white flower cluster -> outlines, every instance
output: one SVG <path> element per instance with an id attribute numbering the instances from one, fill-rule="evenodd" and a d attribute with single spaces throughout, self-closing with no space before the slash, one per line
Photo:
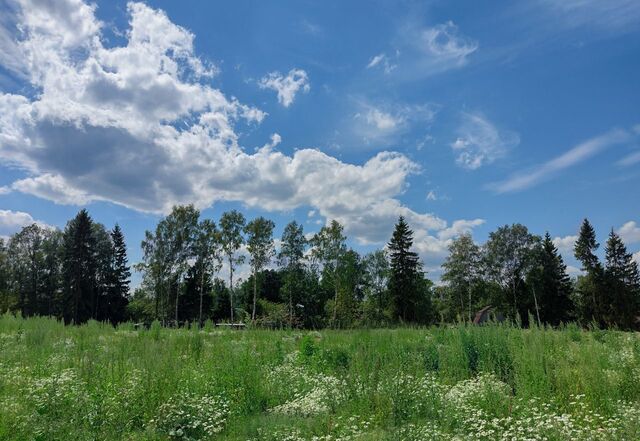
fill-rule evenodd
<path id="1" fill-rule="evenodd" d="M 330 441 L 354 441 L 362 439 L 362 436 L 371 430 L 372 423 L 371 419 L 364 419 L 359 416 L 356 415 L 348 417 L 344 417 L 338 416 L 332 426 L 330 434 L 305 436 L 300 429 L 295 428 L 283 430 L 267 431 L 258 428 L 258 437 L 246 441 Z"/>
<path id="2" fill-rule="evenodd" d="M 403 416 L 421 416 L 430 411 L 437 411 L 441 406 L 442 397 L 446 391 L 446 387 L 439 382 L 434 374 L 430 373 L 421 376 L 416 376 L 405 374 L 395 375 L 389 380 L 385 380 L 378 384 L 378 393 L 382 396 L 391 398 L 396 413 L 400 413 Z"/>
<path id="3" fill-rule="evenodd" d="M 212 436 L 222 431 L 229 415 L 229 402 L 220 396 L 200 396 L 189 393 L 184 393 L 169 400 L 160 406 L 155 419 L 150 421 L 149 425 L 159 433 L 176 440 L 188 441 L 197 440 Z"/>
<path id="4" fill-rule="evenodd" d="M 302 416 L 316 415 L 327 412 L 345 399 L 346 383 L 342 380 L 330 375 L 312 372 L 303 365 L 296 364 L 295 358 L 289 357 L 284 364 L 276 367 L 268 376 L 268 380 L 277 387 L 287 383 L 291 395 L 287 401 L 270 409 L 271 412 Z"/>

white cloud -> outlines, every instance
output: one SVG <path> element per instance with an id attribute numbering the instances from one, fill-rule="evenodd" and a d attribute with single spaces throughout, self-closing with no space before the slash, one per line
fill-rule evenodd
<path id="1" fill-rule="evenodd" d="M 430 26 L 425 26 L 420 23 L 409 21 L 400 26 L 397 35 L 389 41 L 389 50 L 378 53 L 369 60 L 366 69 L 379 69 L 386 75 L 393 75 L 394 79 L 405 81 L 414 81 L 462 67 L 468 63 L 470 58 L 479 48 L 479 42 L 463 34 L 455 23 L 451 21 Z"/>
<path id="2" fill-rule="evenodd" d="M 389 104 L 375 105 L 363 100 L 356 102 L 357 110 L 350 125 L 350 130 L 356 137 L 358 142 L 377 147 L 386 147 L 396 144 L 401 136 L 408 132 L 416 124 L 427 125 L 433 121 L 439 109 L 435 104 L 412 105 L 398 104 Z"/>
<path id="3" fill-rule="evenodd" d="M 60 175 L 43 174 L 35 177 L 22 179 L 14 182 L 10 188 L 18 191 L 54 201 L 59 204 L 72 205 L 84 205 L 92 201 L 102 199 L 97 196 L 92 196 L 82 191 L 68 185 Z"/>
<path id="4" fill-rule="evenodd" d="M 576 277 L 583 274 L 583 271 L 579 268 L 571 265 L 567 265 L 566 270 L 567 274 L 572 277 Z"/>
<path id="5" fill-rule="evenodd" d="M 275 133 L 267 144 L 250 155 L 239 144 L 235 126 L 260 123 L 267 114 L 228 97 L 202 80 L 216 71 L 196 56 L 193 47 L 194 34 L 170 21 L 165 13 L 137 2 L 128 4 L 129 28 L 124 46 L 104 46 L 94 9 L 74 0 L 25 4 L 16 13 L 17 24 L 24 31 L 16 50 L 37 94 L 22 95 L 0 94 L 0 163 L 22 168 L 28 176 L 13 183 L 10 188 L 64 204 L 84 204 L 94 201 L 108 201 L 141 211 L 167 213 L 174 204 L 193 203 L 201 209 L 220 201 L 238 201 L 260 209 L 285 211 L 307 206 L 324 219 L 336 219 L 345 225 L 347 233 L 361 243 L 382 243 L 388 239 L 398 215 L 404 215 L 416 231 L 417 240 L 432 243 L 447 240 L 437 236 L 440 231 L 448 238 L 451 230 L 446 221 L 432 214 L 415 212 L 401 203 L 398 198 L 406 188 L 408 177 L 420 170 L 418 166 L 400 153 L 381 152 L 361 164 L 347 164 L 316 149 L 301 149 L 288 156 L 275 149 L 281 138 Z M 417 106 L 388 110 L 393 117 L 402 121 L 428 118 L 431 110 Z M 298 90 L 308 88 L 307 81 L 283 87 L 281 102 L 288 106 Z M 374 115 L 365 124 L 382 131 L 392 128 Z M 294 82 L 302 76 L 293 71 Z M 416 244 L 427 252 L 429 246 Z"/>
<path id="6" fill-rule="evenodd" d="M 566 254 L 573 253 L 573 249 L 576 241 L 578 237 L 577 235 L 570 235 L 563 237 L 556 237 L 553 239 L 553 243 L 558 249 L 561 253 Z"/>
<path id="7" fill-rule="evenodd" d="M 7 186 L 1 186 L 0 189 L 0 195 L 3 195 L 11 193 L 11 188 Z"/>
<path id="8" fill-rule="evenodd" d="M 491 163 L 499 158 L 504 156 L 508 150 L 518 145 L 520 141 L 518 134 L 510 131 L 500 131 L 488 120 L 481 114 L 462 112 L 462 121 L 458 129 L 458 138 L 450 145 L 456 155 L 456 163 L 460 166 L 467 169 L 474 170 Z"/>
<path id="9" fill-rule="evenodd" d="M 431 201 L 435 201 L 438 199 L 435 192 L 432 190 L 430 190 L 427 195 L 426 198 L 426 199 Z"/>
<path id="10" fill-rule="evenodd" d="M 626 244 L 630 244 L 640 242 L 640 228 L 635 221 L 629 221 L 622 225 L 617 231 L 618 234 L 621 238 Z"/>
<path id="11" fill-rule="evenodd" d="M 297 93 L 301 90 L 305 93 L 310 90 L 310 86 L 307 73 L 301 69 L 293 69 L 285 76 L 278 72 L 272 72 L 260 80 L 259 86 L 264 89 L 271 89 L 277 91 L 278 101 L 285 107 L 289 107 L 293 102 Z"/>
<path id="12" fill-rule="evenodd" d="M 0 234 L 6 238 L 11 234 L 18 232 L 21 228 L 32 224 L 36 224 L 44 228 L 52 228 L 51 226 L 43 222 L 35 220 L 29 213 L 18 211 L 4 210 L 0 209 Z"/>
<path id="13" fill-rule="evenodd" d="M 601 135 L 590 139 L 576 146 L 559 156 L 531 170 L 521 171 L 505 181 L 495 183 L 490 185 L 496 192 L 501 193 L 513 192 L 523 190 L 536 185 L 550 178 L 564 170 L 577 164 L 595 155 L 601 151 L 614 145 L 622 143 L 628 139 L 629 135 L 625 130 L 615 129 Z"/>
<path id="14" fill-rule="evenodd" d="M 639 251 L 635 253 L 634 252 L 633 257 L 634 261 L 637 262 L 638 265 L 640 265 L 640 251 Z"/>
<path id="15" fill-rule="evenodd" d="M 467 57 L 478 49 L 478 43 L 460 33 L 458 27 L 451 21 L 446 22 L 420 31 L 420 37 L 417 42 L 425 53 L 443 63 L 447 62 L 457 66 L 461 66 L 467 63 Z"/>
<path id="16" fill-rule="evenodd" d="M 617 162 L 618 165 L 621 166 L 625 167 L 635 165 L 635 164 L 640 163 L 640 151 L 629 154 Z"/>
<path id="17" fill-rule="evenodd" d="M 599 28 L 608 31 L 624 31 L 637 29 L 634 27 L 640 20 L 640 3 L 636 0 L 564 0 L 560 1 L 552 0 L 539 0 L 543 6 L 561 18 L 565 25 L 572 27 L 577 27 L 586 26 Z"/>
<path id="18" fill-rule="evenodd" d="M 376 66 L 386 59 L 386 54 L 385 56 L 384 52 L 373 57 L 370 61 L 367 66 L 367 68 L 372 68 Z"/>
<path id="19" fill-rule="evenodd" d="M 280 144 L 282 140 L 281 136 L 277 133 L 271 134 L 270 141 L 263 146 L 264 149 L 270 149 L 275 147 Z"/>
<path id="20" fill-rule="evenodd" d="M 367 69 L 371 69 L 377 66 L 383 69 L 385 74 L 389 74 L 395 70 L 397 66 L 396 64 L 392 64 L 386 54 L 382 53 L 371 58 L 370 62 L 366 65 Z"/>

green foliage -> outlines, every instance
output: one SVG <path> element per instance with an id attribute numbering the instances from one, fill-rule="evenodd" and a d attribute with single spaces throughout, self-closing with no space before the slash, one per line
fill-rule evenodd
<path id="1" fill-rule="evenodd" d="M 400 216 L 388 245 L 390 260 L 390 267 L 389 290 L 394 319 L 404 322 L 427 322 L 423 319 L 429 315 L 424 309 L 430 306 L 425 301 L 425 291 L 422 285 L 422 267 L 418 255 L 412 250 L 413 242 L 413 232 L 402 216 Z"/>
<path id="2" fill-rule="evenodd" d="M 640 433 L 640 337 L 634 333 L 601 330 L 587 331 L 571 324 L 559 330 L 541 327 L 519 329 L 508 324 L 476 327 L 465 324 L 427 329 L 401 329 L 309 332 L 256 330 L 236 331 L 213 328 L 169 329 L 154 321 L 149 331 L 128 326 L 111 327 L 94 321 L 72 328 L 50 318 L 22 318 L 6 315 L 0 319 L 0 440 L 44 439 L 225 440 L 333 440 L 344 439 L 381 440 L 470 439 L 631 440 Z"/>

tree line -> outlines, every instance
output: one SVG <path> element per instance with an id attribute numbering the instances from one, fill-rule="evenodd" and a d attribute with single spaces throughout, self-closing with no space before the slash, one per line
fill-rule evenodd
<path id="1" fill-rule="evenodd" d="M 593 226 L 586 218 L 582 223 L 574 249 L 574 255 L 582 266 L 582 274 L 572 280 L 567 273 L 567 268 L 549 233 L 542 237 L 532 234 L 521 224 L 500 227 L 489 235 L 487 242 L 482 246 L 475 244 L 470 235 L 463 235 L 453 240 L 443 267 L 444 271 L 442 279 L 447 285 L 437 288 L 440 315 L 444 321 L 462 317 L 471 321 L 474 311 L 486 305 L 492 305 L 507 317 L 527 325 L 532 318 L 540 324 L 558 325 L 572 321 L 600 327 L 615 327 L 623 329 L 638 329 L 640 325 L 640 280 L 638 265 L 618 234 L 612 229 L 606 242 L 604 263 L 595 255 L 599 246 Z"/>
<path id="2" fill-rule="evenodd" d="M 491 305 L 497 314 L 527 326 L 532 321 L 553 326 L 572 321 L 594 326 L 638 329 L 640 312 L 640 279 L 638 267 L 619 236 L 612 230 L 606 242 L 604 263 L 595 255 L 599 246 L 593 227 L 585 218 L 573 252 L 582 265 L 582 274 L 571 280 L 561 256 L 548 233 L 539 237 L 520 224 L 506 225 L 489 234 L 485 244 L 476 244 L 468 233 L 451 240 L 439 287 L 427 278 L 422 262 L 413 249 L 413 232 L 404 218 L 400 217 L 386 247 L 362 256 L 348 246 L 343 226 L 334 219 L 313 235 L 306 235 L 302 225 L 294 221 L 287 224 L 276 242 L 274 222 L 261 216 L 249 221 L 236 209 L 223 213 L 218 221 L 203 219 L 192 205 L 174 207 L 142 241 L 142 260 L 134 266 L 142 275 L 142 284 L 130 295 L 129 288 L 130 271 L 123 234 L 118 225 L 109 232 L 83 209 L 60 231 L 31 224 L 12 236 L 6 244 L 0 240 L 0 308 L 28 315 L 52 315 L 77 324 L 92 319 L 117 323 L 126 319 L 141 322 L 160 321 L 166 324 L 203 323 L 207 320 L 252 323 L 257 326 L 321 328 L 326 327 L 388 326 L 401 323 L 426 324 L 472 320 L 479 309 Z M 240 280 L 238 272 L 246 262 L 251 273 Z"/>
<path id="3" fill-rule="evenodd" d="M 81 323 L 91 319 L 118 323 L 127 319 L 127 307 L 129 300 L 130 269 L 128 265 L 126 246 L 122 231 L 117 224 L 110 232 L 102 224 L 94 222 L 86 210 L 82 210 L 66 224 L 64 231 L 34 224 L 25 227 L 19 232 L 10 237 L 6 244 L 0 237 L 0 311 L 19 311 L 24 316 L 40 315 L 58 317 L 68 323 Z"/>

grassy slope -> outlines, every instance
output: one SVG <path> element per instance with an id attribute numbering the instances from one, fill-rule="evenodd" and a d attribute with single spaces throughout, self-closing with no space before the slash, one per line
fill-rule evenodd
<path id="1" fill-rule="evenodd" d="M 70 328 L 48 319 L 18 319 L 7 316 L 0 318 L 0 439 L 187 439 L 298 439 L 362 439 L 497 439 L 503 436 L 536 439 L 543 434 L 550 439 L 640 439 L 640 335 L 608 331 L 586 332 L 573 327 L 562 330 L 535 329 L 523 330 L 505 326 L 305 332 L 295 331 L 202 331 L 155 329 L 137 332 L 124 325 L 117 329 L 95 323 Z"/>

